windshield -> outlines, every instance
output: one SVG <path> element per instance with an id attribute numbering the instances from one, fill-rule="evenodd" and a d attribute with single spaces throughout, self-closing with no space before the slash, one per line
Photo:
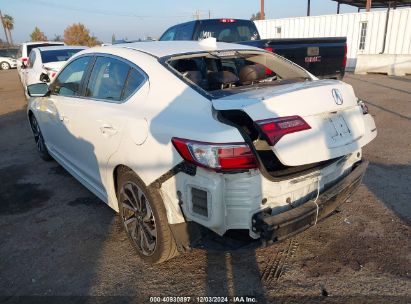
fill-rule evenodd
<path id="1" fill-rule="evenodd" d="M 201 20 L 197 39 L 199 40 L 211 37 L 213 37 L 222 42 L 235 42 L 255 40 L 259 40 L 260 38 L 256 27 L 254 23 L 248 20 L 224 19 L 219 20 Z"/>
<path id="2" fill-rule="evenodd" d="M 250 51 L 221 51 L 174 56 L 164 62 L 178 75 L 185 81 L 200 88 L 207 94 L 217 98 L 242 92 L 248 90 L 268 86 L 280 85 L 288 83 L 300 82 L 312 80 L 311 76 L 303 69 L 280 56 L 268 52 Z"/>
<path id="3" fill-rule="evenodd" d="M 41 51 L 41 55 L 42 61 L 43 63 L 54 62 L 65 61 L 78 52 L 82 50 L 83 49 L 63 49 L 61 50 L 55 50 Z"/>

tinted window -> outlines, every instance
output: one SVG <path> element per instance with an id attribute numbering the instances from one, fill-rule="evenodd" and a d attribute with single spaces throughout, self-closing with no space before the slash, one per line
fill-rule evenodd
<path id="1" fill-rule="evenodd" d="M 194 22 L 188 22 L 190 23 L 183 24 L 179 26 L 178 27 L 175 39 L 173 40 L 192 40 L 193 35 L 194 27 L 196 23 Z"/>
<path id="2" fill-rule="evenodd" d="M 32 68 L 36 59 L 36 55 L 34 51 L 32 51 L 29 56 L 28 63 L 28 67 L 31 68 Z"/>
<path id="3" fill-rule="evenodd" d="M 82 50 L 80 49 L 63 49 L 61 50 L 55 50 L 41 51 L 41 56 L 43 64 L 44 63 L 52 62 L 65 61 L 78 52 Z"/>
<path id="4" fill-rule="evenodd" d="M 125 100 L 135 92 L 137 88 L 139 88 L 141 84 L 145 81 L 145 77 L 138 71 L 134 69 L 131 69 L 125 85 L 123 99 Z"/>
<path id="5" fill-rule="evenodd" d="M 60 46 L 64 44 L 60 43 L 61 44 L 54 43 L 40 43 L 36 44 L 33 44 L 25 46 L 27 47 L 27 54 L 30 54 L 31 50 L 34 48 L 50 46 Z"/>
<path id="6" fill-rule="evenodd" d="M 0 49 L 0 57 L 4 57 L 17 58 L 18 49 Z"/>
<path id="7" fill-rule="evenodd" d="M 252 40 L 256 40 L 260 39 L 256 28 L 253 22 L 245 20 L 239 20 L 229 21 L 223 22 L 219 20 L 205 20 L 200 22 L 200 28 L 199 32 L 198 39 L 202 39 L 211 37 L 215 37 L 217 41 L 230 42 L 247 41 Z"/>
<path id="8" fill-rule="evenodd" d="M 168 41 L 175 40 L 176 36 L 177 27 L 173 27 L 169 29 L 161 36 L 160 41 Z"/>
<path id="9" fill-rule="evenodd" d="M 108 57 L 98 57 L 95 63 L 87 86 L 86 95 L 88 97 L 113 101 L 120 101 L 125 82 L 130 68 L 128 64 L 116 59 Z"/>
<path id="10" fill-rule="evenodd" d="M 66 66 L 62 72 L 58 76 L 52 86 L 52 93 L 57 95 L 66 96 L 76 96 L 80 95 L 80 87 L 82 79 L 87 68 L 89 62 L 91 58 L 90 56 L 85 56 L 87 57 L 82 57 L 75 60 Z"/>

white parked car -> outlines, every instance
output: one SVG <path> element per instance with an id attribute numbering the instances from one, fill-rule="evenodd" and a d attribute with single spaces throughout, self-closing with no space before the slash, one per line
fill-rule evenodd
<path id="1" fill-rule="evenodd" d="M 31 50 L 27 64 L 22 67 L 22 83 L 25 88 L 29 85 L 40 81 L 44 82 L 48 82 L 52 81 L 58 72 L 68 59 L 78 52 L 88 48 L 81 46 L 49 46 L 47 47 L 38 47 Z"/>
<path id="2" fill-rule="evenodd" d="M 21 44 L 19 49 L 17 58 L 18 58 L 17 70 L 20 78 L 21 80 L 22 76 L 21 74 L 22 70 L 21 67 L 28 64 L 28 57 L 30 53 L 33 48 L 49 46 L 54 46 L 65 45 L 64 42 L 48 41 L 36 41 L 32 42 L 26 42 Z"/>
<path id="3" fill-rule="evenodd" d="M 230 230 L 246 230 L 251 238 L 269 243 L 281 240 L 314 225 L 344 202 L 360 184 L 368 162 L 362 158 L 362 147 L 374 139 L 377 133 L 375 124 L 365 105 L 356 97 L 351 85 L 335 80 L 319 80 L 300 67 L 277 55 L 253 47 L 213 42 L 172 41 L 135 43 L 89 49 L 77 54 L 69 61 L 49 87 L 45 83 L 30 85 L 27 90 L 32 97 L 29 103 L 28 116 L 39 153 L 43 159 L 54 158 L 86 187 L 119 213 L 131 241 L 144 260 L 153 263 L 162 262 L 189 248 L 203 226 L 222 236 Z"/>
<path id="4" fill-rule="evenodd" d="M 9 57 L 4 57 L 0 56 L 0 69 L 3 70 L 7 70 L 12 68 L 16 68 L 17 66 L 17 60 L 13 58 Z"/>

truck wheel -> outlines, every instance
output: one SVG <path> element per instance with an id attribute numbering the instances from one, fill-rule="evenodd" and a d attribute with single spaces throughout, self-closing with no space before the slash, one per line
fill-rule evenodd
<path id="1" fill-rule="evenodd" d="M 152 264 L 160 263 L 168 260 L 178 255 L 177 246 L 170 230 L 163 201 L 159 192 L 155 189 L 147 188 L 139 177 L 132 171 L 120 171 L 117 184 L 117 194 L 120 219 L 131 242 L 143 261 Z"/>
<path id="2" fill-rule="evenodd" d="M 11 68 L 10 64 L 6 62 L 1 62 L 0 64 L 0 68 L 3 70 L 7 70 Z"/>

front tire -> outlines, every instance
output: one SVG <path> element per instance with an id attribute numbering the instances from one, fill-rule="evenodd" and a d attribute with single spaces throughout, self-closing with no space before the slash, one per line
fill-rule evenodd
<path id="1" fill-rule="evenodd" d="M 124 228 L 131 242 L 143 261 L 152 264 L 160 263 L 168 260 L 178 255 L 177 247 L 169 226 L 163 201 L 157 189 L 149 189 L 137 175 L 130 170 L 120 172 L 117 185 L 117 194 L 119 209 L 119 215 Z"/>
<path id="2" fill-rule="evenodd" d="M 7 70 L 11 68 L 10 64 L 6 62 L 1 62 L 0 64 L 0 68 L 3 70 Z"/>
<path id="3" fill-rule="evenodd" d="M 49 153 L 44 141 L 44 139 L 37 121 L 34 115 L 30 115 L 30 123 L 36 144 L 37 150 L 41 158 L 46 161 L 50 161 L 52 158 Z"/>

